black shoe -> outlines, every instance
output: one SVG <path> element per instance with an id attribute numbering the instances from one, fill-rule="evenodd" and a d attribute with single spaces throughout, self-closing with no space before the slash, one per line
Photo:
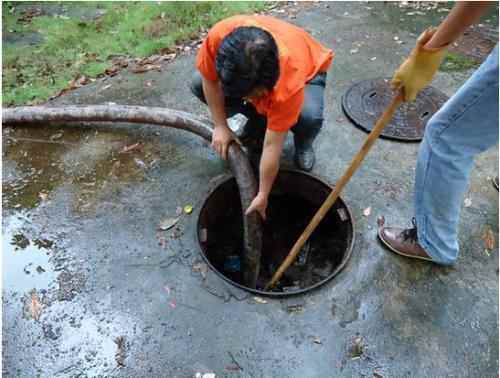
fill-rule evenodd
<path id="1" fill-rule="evenodd" d="M 499 178 L 497 175 L 492 181 L 494 186 L 498 191 L 499 189 Z"/>
<path id="2" fill-rule="evenodd" d="M 307 171 L 311 171 L 314 165 L 315 161 L 315 155 L 313 147 L 313 138 L 301 138 L 296 135 L 294 136 L 295 150 L 295 157 L 294 155 L 295 164 L 302 170 Z"/>

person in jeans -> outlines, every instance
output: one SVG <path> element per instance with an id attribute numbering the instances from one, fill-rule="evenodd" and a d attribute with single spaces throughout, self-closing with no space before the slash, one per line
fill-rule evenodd
<path id="1" fill-rule="evenodd" d="M 229 144 L 238 139 L 228 126 L 226 119 L 239 112 L 249 118 L 239 138 L 243 142 L 260 140 L 263 145 L 259 168 L 259 191 L 246 212 L 258 211 L 264 219 L 269 195 L 279 168 L 279 161 L 286 135 L 289 130 L 294 134 L 295 162 L 300 169 L 310 171 L 315 161 L 313 142 L 322 127 L 326 73 L 333 59 L 333 52 L 323 46 L 301 28 L 269 16 L 251 16 L 239 15 L 221 21 L 211 28 L 198 53 L 196 61 L 197 71 L 191 84 L 191 90 L 197 97 L 208 105 L 214 124 L 212 146 L 221 157 L 226 159 Z"/>
<path id="2" fill-rule="evenodd" d="M 412 228 L 387 227 L 380 222 L 378 235 L 382 242 L 392 251 L 404 256 L 431 261 L 439 264 L 450 265 L 456 261 L 458 253 L 457 229 L 461 204 L 469 179 L 475 156 L 498 143 L 499 121 L 498 72 L 498 44 L 489 56 L 465 83 L 428 122 L 418 155 L 414 193 L 415 216 Z M 395 89 L 403 89 L 406 102 L 415 99 L 417 93 L 431 81 L 441 62 L 448 46 L 454 41 L 487 10 L 490 3 L 482 2 L 459 2 L 436 30 L 427 30 L 419 38 L 415 48 L 407 59 L 396 72 L 392 82 Z"/>

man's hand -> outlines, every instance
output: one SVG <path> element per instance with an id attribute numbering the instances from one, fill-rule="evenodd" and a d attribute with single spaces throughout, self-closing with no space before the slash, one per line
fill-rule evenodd
<path id="1" fill-rule="evenodd" d="M 426 43 L 430 41 L 436 31 L 435 29 L 429 28 L 421 34 L 417 41 L 416 46 L 413 50 L 408 58 L 401 65 L 395 73 L 391 83 L 393 89 L 398 89 L 402 88 L 404 91 L 404 101 L 413 101 L 416 97 L 419 91 L 425 87 L 431 82 L 441 63 L 445 56 L 447 45 L 439 48 L 431 48 L 425 47 Z"/>
<path id="2" fill-rule="evenodd" d="M 219 125 L 214 128 L 212 135 L 212 140 L 211 145 L 218 154 L 225 160 L 227 159 L 227 154 L 228 148 L 232 140 L 234 140 L 239 143 L 238 139 L 231 129 L 224 125 Z"/>
<path id="3" fill-rule="evenodd" d="M 261 216 L 263 220 L 266 220 L 266 212 L 268 201 L 268 196 L 264 193 L 259 192 L 255 198 L 252 201 L 245 213 L 245 215 L 248 215 L 254 211 L 257 211 Z"/>
<path id="4" fill-rule="evenodd" d="M 259 170 L 260 174 L 259 187 L 258 193 L 248 208 L 245 213 L 247 215 L 254 211 L 258 211 L 264 221 L 266 218 L 266 210 L 268 202 L 268 197 L 274 181 L 279 169 L 279 161 L 284 142 L 287 134 L 286 132 L 277 132 L 268 129 L 265 134 L 263 150 L 261 158 Z"/>

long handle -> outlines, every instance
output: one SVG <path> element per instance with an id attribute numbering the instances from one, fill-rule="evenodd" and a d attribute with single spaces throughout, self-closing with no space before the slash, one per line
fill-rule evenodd
<path id="1" fill-rule="evenodd" d="M 266 285 L 265 290 L 272 288 L 276 284 L 287 269 L 294 262 L 302 247 L 316 228 L 320 222 L 335 202 L 343 188 L 348 182 L 361 163 L 368 152 L 386 125 L 392 118 L 395 112 L 404 99 L 401 90 L 392 100 L 379 119 L 372 130 L 367 137 L 363 145 L 351 162 L 350 165 L 344 174 L 335 185 L 334 189 L 327 198 L 296 242 L 286 258 L 273 276 L 270 282 Z"/>

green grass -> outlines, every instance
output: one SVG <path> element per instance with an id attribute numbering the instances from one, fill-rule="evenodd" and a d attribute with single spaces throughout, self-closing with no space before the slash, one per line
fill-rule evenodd
<path id="1" fill-rule="evenodd" d="M 2 105 L 17 105 L 41 102 L 68 86 L 69 81 L 82 74 L 94 78 L 111 66 L 110 55 L 121 54 L 133 57 L 145 57 L 156 53 L 161 49 L 171 47 L 198 36 L 201 31 L 208 28 L 221 19 L 239 13 L 252 13 L 266 8 L 266 2 L 91 2 L 37 3 L 43 6 L 59 6 L 67 9 L 64 15 L 42 16 L 34 17 L 30 24 L 17 22 L 22 13 L 18 8 L 21 4 L 14 2 L 3 2 L 3 33 L 22 33 L 39 32 L 45 41 L 35 46 L 3 44 Z M 107 10 L 104 15 L 92 21 L 84 21 L 81 17 L 70 16 L 84 10 L 99 9 Z"/>
<path id="2" fill-rule="evenodd" d="M 448 72 L 463 71 L 478 67 L 480 64 L 474 60 L 463 55 L 455 53 L 449 52 L 446 55 L 444 60 L 440 67 L 440 71 Z"/>

